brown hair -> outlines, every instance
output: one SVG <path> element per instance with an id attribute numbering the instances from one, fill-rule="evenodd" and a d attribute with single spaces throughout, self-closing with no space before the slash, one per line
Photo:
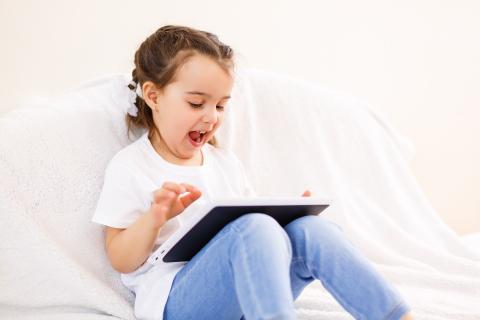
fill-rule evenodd
<path id="1" fill-rule="evenodd" d="M 228 46 L 219 41 L 218 37 L 211 33 L 184 26 L 167 25 L 160 28 L 146 39 L 140 46 L 135 53 L 134 63 L 135 67 L 132 72 L 132 79 L 137 85 L 129 84 L 128 87 L 135 91 L 136 86 L 142 86 L 147 81 L 151 81 L 160 89 L 166 87 L 173 79 L 178 69 L 192 56 L 196 54 L 202 54 L 214 60 L 219 66 L 225 70 L 233 69 L 234 65 L 233 60 L 233 50 Z M 135 104 L 138 109 L 137 116 L 126 115 L 126 121 L 128 130 L 127 135 L 135 127 L 146 128 L 149 132 L 148 136 L 151 138 L 155 130 L 158 132 L 153 120 L 152 111 L 141 97 L 137 96 Z M 214 146 L 218 145 L 214 136 L 207 142 Z"/>

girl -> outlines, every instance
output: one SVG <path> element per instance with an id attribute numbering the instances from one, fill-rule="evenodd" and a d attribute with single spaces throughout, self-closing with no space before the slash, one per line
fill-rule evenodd
<path id="1" fill-rule="evenodd" d="M 106 226 L 106 251 L 114 269 L 120 272 L 123 284 L 135 293 L 135 316 L 144 319 L 296 319 L 294 301 L 309 283 L 317 279 L 354 318 L 361 319 L 411 319 L 407 306 L 395 289 L 390 286 L 346 239 L 338 227 L 318 216 L 298 218 L 283 228 L 269 216 L 256 213 L 245 215 L 227 225 L 188 263 L 168 263 L 147 261 L 152 252 L 189 218 L 209 197 L 254 196 L 241 163 L 233 154 L 216 146 L 215 133 L 222 123 L 234 81 L 232 49 L 211 33 L 180 26 L 164 26 L 146 39 L 135 53 L 135 67 L 129 87 L 134 97 L 126 119 L 129 133 L 133 127 L 148 129 L 139 139 L 118 152 L 107 165 L 103 187 L 92 221 Z M 302 196 L 311 195 L 307 190 Z"/>

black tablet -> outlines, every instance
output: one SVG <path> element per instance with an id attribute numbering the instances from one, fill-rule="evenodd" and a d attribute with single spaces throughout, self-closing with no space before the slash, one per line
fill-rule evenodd
<path id="1" fill-rule="evenodd" d="M 249 198 L 217 199 L 211 200 L 204 208 L 203 213 L 196 215 L 185 225 L 181 227 L 160 246 L 148 260 L 154 264 L 161 259 L 164 262 L 174 262 L 189 261 L 198 252 L 227 224 L 243 215 L 251 213 L 260 213 L 268 215 L 274 218 L 281 226 L 285 226 L 290 222 L 300 217 L 308 215 L 318 215 L 331 204 L 331 199 L 314 197 L 297 197 L 293 198 Z"/>

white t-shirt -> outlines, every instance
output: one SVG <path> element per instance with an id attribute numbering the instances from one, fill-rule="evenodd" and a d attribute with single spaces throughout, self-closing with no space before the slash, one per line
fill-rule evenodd
<path id="1" fill-rule="evenodd" d="M 232 152 L 206 144 L 202 147 L 203 161 L 202 166 L 182 166 L 165 161 L 156 151 L 148 138 L 148 132 L 145 132 L 138 140 L 117 152 L 107 165 L 103 186 L 92 221 L 104 225 L 117 228 L 126 228 L 137 220 L 143 214 L 148 211 L 153 200 L 153 192 L 161 188 L 162 184 L 167 181 L 192 184 L 202 192 L 202 196 L 188 207 L 182 213 L 171 219 L 160 229 L 152 252 L 193 215 L 198 207 L 205 203 L 207 199 L 215 197 L 250 197 L 255 195 L 246 176 L 242 164 Z M 182 268 L 185 262 L 170 263 L 158 263 L 154 266 L 146 262 L 133 272 L 126 274 L 121 273 L 121 280 L 124 285 L 136 294 L 135 307 L 136 317 L 162 319 L 163 310 L 176 273 Z"/>

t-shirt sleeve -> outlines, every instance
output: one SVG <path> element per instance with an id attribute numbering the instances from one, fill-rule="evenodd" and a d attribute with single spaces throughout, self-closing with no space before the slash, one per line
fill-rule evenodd
<path id="1" fill-rule="evenodd" d="M 135 176 L 128 167 L 111 161 L 106 167 L 103 186 L 100 194 L 94 214 L 91 221 L 100 224 L 116 228 L 126 228 L 136 221 L 146 210 L 146 205 L 145 200 L 140 191 L 137 180 Z"/>

